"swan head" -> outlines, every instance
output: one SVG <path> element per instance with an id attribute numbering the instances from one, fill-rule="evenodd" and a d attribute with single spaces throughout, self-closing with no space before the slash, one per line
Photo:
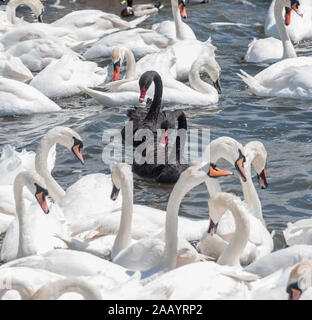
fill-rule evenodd
<path id="1" fill-rule="evenodd" d="M 178 5 L 180 12 L 182 18 L 185 19 L 187 18 L 186 7 L 186 5 L 185 0 L 178 0 Z"/>
<path id="2" fill-rule="evenodd" d="M 114 71 L 113 76 L 113 81 L 119 80 L 120 70 L 121 67 L 123 63 L 125 56 L 125 48 L 119 47 L 115 47 L 112 52 L 112 56 L 113 68 Z"/>
<path id="3" fill-rule="evenodd" d="M 112 169 L 112 175 L 111 173 L 112 178 L 113 190 L 112 188 L 111 198 L 112 200 L 116 200 L 118 198 L 119 192 L 122 187 L 122 184 L 130 178 L 132 181 L 132 173 L 131 166 L 125 163 L 117 163 Z"/>
<path id="4" fill-rule="evenodd" d="M 47 199 L 48 193 L 44 180 L 40 175 L 35 172 L 30 172 L 26 171 L 18 174 L 16 178 L 15 177 L 14 188 L 15 188 L 19 185 L 23 185 L 27 187 L 30 192 L 34 195 L 38 203 L 45 214 L 49 214 L 49 209 L 47 203 Z"/>
<path id="5" fill-rule="evenodd" d="M 251 141 L 245 145 L 244 150 L 246 155 L 247 161 L 251 161 L 252 164 L 257 174 L 257 177 L 259 185 L 262 189 L 266 189 L 268 186 L 266 174 L 266 170 L 267 152 L 263 144 L 259 141 Z"/>
<path id="6" fill-rule="evenodd" d="M 208 199 L 208 204 L 211 223 L 210 224 L 209 229 L 215 228 L 216 230 L 219 221 L 223 215 L 226 210 L 231 209 L 233 205 L 239 205 L 243 208 L 244 207 L 242 202 L 240 198 L 230 193 L 220 192 Z M 211 234 L 211 230 L 208 230 L 208 234 L 210 232 Z"/>
<path id="7" fill-rule="evenodd" d="M 74 130 L 70 128 L 61 126 L 57 126 L 49 131 L 46 136 L 46 139 L 50 139 L 54 143 L 58 143 L 62 145 L 72 151 L 73 153 L 82 164 L 84 164 L 84 159 L 82 154 L 83 144 L 82 139 L 78 133 Z"/>
<path id="8" fill-rule="evenodd" d="M 188 168 L 182 172 L 179 179 L 179 180 L 181 184 L 181 180 L 185 181 L 185 185 L 191 185 L 195 186 L 204 182 L 210 178 L 219 178 L 224 176 L 228 176 L 234 174 L 230 171 L 221 169 L 217 167 L 214 164 L 207 162 L 204 161 L 199 163 Z"/>
<path id="9" fill-rule="evenodd" d="M 38 19 L 38 21 L 42 23 L 43 21 L 44 6 L 41 2 L 40 0 L 23 0 L 22 3 L 22 4 L 27 5 L 31 9 L 34 14 Z"/>
<path id="10" fill-rule="evenodd" d="M 312 285 L 312 260 L 306 260 L 302 261 L 293 268 L 290 274 L 286 290 L 289 296 L 288 295 L 289 300 L 298 300 L 301 296 L 303 292 L 309 289 Z"/>
<path id="11" fill-rule="evenodd" d="M 159 74 L 155 71 L 146 71 L 146 72 L 142 74 L 139 80 L 140 94 L 139 102 L 142 103 L 145 99 L 146 94 L 151 85 L 154 80 L 155 76 L 157 76 L 161 79 Z"/>
<path id="12" fill-rule="evenodd" d="M 291 20 L 291 14 L 292 10 L 296 12 L 300 17 L 303 17 L 303 14 L 299 11 L 300 1 L 298 0 L 280 0 L 278 4 L 285 7 L 285 25 L 287 26 L 290 24 Z"/>
<path id="13" fill-rule="evenodd" d="M 247 177 L 244 166 L 246 161 L 246 158 L 244 154 L 244 147 L 238 142 L 234 138 L 224 136 L 213 140 L 210 144 L 205 150 L 203 157 L 203 161 L 209 161 L 215 164 L 219 160 L 217 159 L 222 158 L 226 160 L 231 163 L 235 167 L 241 178 L 245 182 L 247 181 Z"/>
<path id="14" fill-rule="evenodd" d="M 220 81 L 221 77 L 221 68 L 217 61 L 215 60 L 215 56 L 207 55 L 209 56 L 205 56 L 205 62 L 204 67 L 209 76 L 213 82 L 213 84 L 219 95 L 220 93 L 221 95 L 221 85 Z"/>

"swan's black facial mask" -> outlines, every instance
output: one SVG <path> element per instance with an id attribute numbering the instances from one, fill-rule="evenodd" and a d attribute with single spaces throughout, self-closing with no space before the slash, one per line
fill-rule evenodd
<path id="1" fill-rule="evenodd" d="M 248 181 L 247 180 L 247 178 L 244 167 L 244 163 L 246 162 L 246 158 L 242 153 L 240 149 L 239 150 L 239 156 L 235 163 L 235 167 L 236 169 L 239 173 L 244 182 Z"/>
<path id="2" fill-rule="evenodd" d="M 215 234 L 217 231 L 218 223 L 215 224 L 212 220 L 211 218 L 210 221 L 210 222 L 207 233 L 211 235 Z"/>
<path id="3" fill-rule="evenodd" d="M 74 144 L 72 148 L 72 151 L 74 154 L 83 165 L 84 165 L 84 161 L 81 151 L 83 149 L 83 145 L 82 141 L 74 137 L 73 136 Z"/>
<path id="4" fill-rule="evenodd" d="M 288 300 L 299 300 L 300 297 L 302 293 L 302 290 L 298 287 L 298 283 L 296 282 L 297 283 L 293 283 L 289 285 L 288 285 L 286 290 L 289 295 L 288 298 Z"/>
<path id="5" fill-rule="evenodd" d="M 266 175 L 266 168 L 264 168 L 260 174 L 257 174 L 257 177 L 259 185 L 261 188 L 262 189 L 266 189 L 268 186 Z"/>
<path id="6" fill-rule="evenodd" d="M 111 200 L 115 201 L 118 197 L 120 191 L 121 190 L 117 188 L 113 182 L 113 187 L 111 195 Z"/>
<path id="7" fill-rule="evenodd" d="M 220 93 L 221 95 L 221 88 L 220 79 L 219 79 L 215 82 L 213 82 L 213 84 L 219 95 Z"/>
<path id="8" fill-rule="evenodd" d="M 37 184 L 35 182 L 36 190 L 35 196 L 40 206 L 46 215 L 47 214 L 49 213 L 49 209 L 47 203 L 46 198 L 48 195 L 48 191 Z"/>

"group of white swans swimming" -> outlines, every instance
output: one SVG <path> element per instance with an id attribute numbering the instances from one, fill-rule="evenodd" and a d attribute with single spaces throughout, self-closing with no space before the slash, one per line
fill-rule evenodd
<path id="1" fill-rule="evenodd" d="M 202 161 L 189 167 L 181 173 L 169 196 L 166 212 L 147 206 L 133 204 L 133 175 L 131 167 L 125 163 L 114 164 L 110 175 L 98 173 L 85 175 L 64 191 L 52 175 L 56 154 L 56 143 L 64 146 L 83 164 L 83 138 L 70 127 L 56 126 L 43 136 L 35 152 L 17 152 L 9 144 L 3 147 L 0 159 L 0 233 L 5 233 L 1 250 L 0 282 L 8 285 L 0 287 L 0 298 L 5 299 L 55 299 L 59 298 L 116 299 L 312 299 L 312 222 L 309 218 L 289 225 L 283 234 L 288 247 L 274 252 L 273 235 L 266 227 L 259 198 L 252 180 L 252 166 L 256 172 L 261 189 L 267 188 L 266 171 L 267 152 L 261 141 L 252 141 L 244 145 L 229 137 L 221 137 L 211 142 L 203 154 Z M 10 0 L 1 15 L 0 30 L 1 61 L 0 68 L 0 115 L 59 111 L 60 107 L 50 99 L 64 97 L 85 92 L 106 106 L 138 105 L 141 89 L 139 79 L 146 71 L 154 70 L 161 76 L 163 89 L 160 95 L 153 83 L 147 91 L 146 98 L 157 94 L 162 103 L 201 105 L 215 104 L 218 100 L 221 69 L 215 58 L 215 47 L 209 42 L 198 41 L 193 31 L 181 18 L 186 16 L 184 0 L 171 0 L 173 21 L 165 21 L 153 26 L 151 30 L 135 28 L 149 16 L 140 14 L 140 7 L 132 8 L 138 17 L 128 22 L 114 15 L 97 10 L 84 10 L 73 12 L 50 24 L 29 23 L 15 16 L 15 8 L 21 4 L 28 5 L 41 22 L 44 7 L 39 0 Z M 290 36 L 296 41 L 309 38 L 309 27 L 304 22 L 311 6 L 307 0 L 274 0 L 271 6 L 265 32 L 271 35 L 280 34 L 281 44 L 271 38 L 266 40 L 282 49 L 279 57 L 274 49 L 271 57 L 265 40 L 252 41 L 245 58 L 256 62 L 282 59 L 252 78 L 243 71 L 241 76 L 256 95 L 310 98 L 308 78 L 310 58 L 297 58 Z M 199 220 L 179 216 L 180 203 L 191 189 L 203 183 L 207 186 L 209 219 Z M 215 166 L 221 157 L 234 167 L 241 183 L 244 200 L 232 194 L 221 192 L 220 179 L 233 173 Z M 107 67 L 102 69 L 88 59 L 112 57 L 115 81 L 105 84 L 106 92 L 88 88 L 102 85 L 108 77 Z M 200 79 L 200 73 L 205 70 L 213 82 L 214 87 Z M 120 69 L 125 59 L 127 63 L 126 77 L 119 81 Z M 188 79 L 191 87 L 181 82 Z M 288 8 L 284 19 L 284 7 Z M 31 72 L 39 72 L 34 78 Z"/>

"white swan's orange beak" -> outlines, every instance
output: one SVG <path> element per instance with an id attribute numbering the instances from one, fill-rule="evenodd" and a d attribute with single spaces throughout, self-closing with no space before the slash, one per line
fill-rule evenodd
<path id="1" fill-rule="evenodd" d="M 239 158 L 236 160 L 235 165 L 236 170 L 238 171 L 240 175 L 244 182 L 248 181 L 247 180 L 247 178 L 244 167 L 244 163 L 246 162 L 246 158 L 245 157 L 242 153 L 240 149 L 239 151 Z"/>
<path id="2" fill-rule="evenodd" d="M 74 137 L 73 136 L 74 140 L 74 144 L 72 148 L 72 151 L 81 163 L 84 165 L 84 159 L 82 155 L 81 151 L 83 147 L 83 145 L 82 141 L 79 140 Z"/>
<path id="3" fill-rule="evenodd" d="M 298 283 L 295 283 L 288 285 L 286 290 L 289 295 L 288 298 L 288 300 L 299 300 L 300 297 L 302 293 L 302 290 L 298 287 Z"/>
<path id="4" fill-rule="evenodd" d="M 113 77 L 113 81 L 119 80 L 120 70 L 120 60 L 119 60 L 115 63 L 114 64 L 114 70 Z"/>
<path id="5" fill-rule="evenodd" d="M 40 206 L 46 215 L 47 214 L 49 213 L 49 209 L 47 204 L 46 197 L 48 195 L 48 191 L 47 190 L 43 188 L 38 185 L 36 185 L 36 189 L 37 188 L 35 196 Z"/>
<path id="6" fill-rule="evenodd" d="M 182 1 L 179 5 L 180 13 L 183 19 L 186 19 L 187 18 L 187 14 L 185 5 Z"/>
<path id="7" fill-rule="evenodd" d="M 292 3 L 291 8 L 292 9 L 300 16 L 303 17 L 303 15 L 300 11 L 299 9 L 300 3 L 296 0 L 292 0 L 291 3 Z"/>
<path id="8" fill-rule="evenodd" d="M 287 7 L 284 9 L 286 10 L 285 15 L 285 25 L 288 26 L 290 24 L 291 20 L 291 12 L 293 10 Z"/>
<path id="9" fill-rule="evenodd" d="M 268 186 L 266 174 L 266 168 L 264 168 L 260 175 L 257 175 L 259 185 L 261 188 L 262 189 L 266 189 Z"/>
<path id="10" fill-rule="evenodd" d="M 145 86 L 144 85 L 141 89 L 140 87 L 140 94 L 139 101 L 140 103 L 144 102 L 146 94 L 147 91 Z"/>
<path id="11" fill-rule="evenodd" d="M 227 176 L 232 175 L 234 174 L 230 171 L 217 168 L 214 164 L 210 164 L 210 167 L 208 175 L 211 177 L 217 178 L 223 176 Z"/>

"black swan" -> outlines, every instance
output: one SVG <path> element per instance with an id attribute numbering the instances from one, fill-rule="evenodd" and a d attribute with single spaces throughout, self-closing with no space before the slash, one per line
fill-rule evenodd
<path id="1" fill-rule="evenodd" d="M 163 121 L 160 128 L 166 131 L 161 135 L 161 141 L 159 142 L 154 138 L 154 149 L 149 153 L 147 158 L 153 159 L 153 163 L 146 163 L 140 164 L 135 161 L 132 167 L 133 172 L 143 177 L 154 178 L 157 182 L 164 183 L 175 183 L 183 171 L 189 167 L 189 165 L 185 163 L 183 156 L 184 145 L 186 137 L 187 123 L 186 117 L 183 111 L 176 111 L 169 114 L 166 120 Z M 178 134 L 175 142 L 171 149 L 168 148 L 168 130 L 175 127 L 176 120 L 178 123 Z M 157 159 L 161 159 L 165 162 L 161 164 L 157 163 Z M 143 156 L 146 156 L 146 148 L 143 152 Z M 159 155 L 162 151 L 163 155 Z"/>
<path id="2" fill-rule="evenodd" d="M 161 101 L 162 97 L 163 89 L 162 81 L 160 75 L 155 71 L 147 71 L 141 76 L 139 80 L 140 92 L 140 102 L 144 101 L 147 91 L 152 83 L 153 81 L 155 86 L 154 96 L 152 102 L 149 107 L 149 109 L 145 108 L 136 108 L 128 110 L 127 115 L 132 123 L 133 125 L 133 135 L 131 140 L 131 135 L 127 134 L 127 138 L 125 132 L 125 126 L 122 130 L 122 139 L 124 144 L 126 139 L 128 144 L 132 144 L 136 147 L 144 141 L 135 141 L 134 136 L 137 130 L 142 129 L 148 129 L 155 133 L 161 128 L 161 123 L 166 120 L 166 114 L 160 110 L 161 108 Z"/>

